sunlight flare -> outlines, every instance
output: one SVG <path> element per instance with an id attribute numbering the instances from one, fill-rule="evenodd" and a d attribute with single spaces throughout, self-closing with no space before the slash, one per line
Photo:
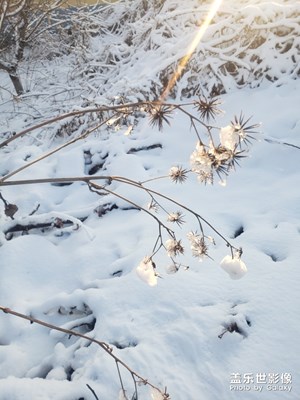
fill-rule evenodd
<path id="1" fill-rule="evenodd" d="M 160 97 L 160 102 L 164 102 L 168 95 L 175 85 L 177 81 L 180 77 L 185 67 L 204 35 L 213 18 L 217 12 L 223 0 L 215 0 L 211 5 L 208 13 L 206 17 L 200 27 L 195 37 L 191 43 L 185 56 L 181 59 L 177 68 L 173 74 L 167 85 L 164 89 Z"/>

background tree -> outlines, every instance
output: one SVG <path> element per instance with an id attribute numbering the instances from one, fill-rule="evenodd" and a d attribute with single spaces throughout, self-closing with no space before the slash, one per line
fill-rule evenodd
<path id="1" fill-rule="evenodd" d="M 67 1 L 63 0 L 51 0 L 47 2 L 40 0 L 0 0 L 0 68 L 8 73 L 17 94 L 20 95 L 24 93 L 24 89 L 18 71 L 19 64 L 24 59 L 26 46 L 33 42 L 45 28 L 45 23 L 51 22 L 47 17 Z"/>

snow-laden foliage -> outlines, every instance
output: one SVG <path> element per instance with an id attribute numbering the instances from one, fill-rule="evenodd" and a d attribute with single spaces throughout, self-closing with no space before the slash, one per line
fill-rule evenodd
<path id="1" fill-rule="evenodd" d="M 186 67 L 180 81 L 172 91 L 175 96 L 185 97 L 201 93 L 216 94 L 225 92 L 235 87 L 259 86 L 266 81 L 278 81 L 279 85 L 287 76 L 295 78 L 299 75 L 299 2 L 280 2 L 240 1 L 224 1 Z M 87 75 L 90 62 L 99 73 L 105 71 L 101 92 L 108 89 L 112 93 L 157 98 L 178 67 L 181 60 L 186 54 L 199 29 L 211 5 L 210 1 L 201 2 L 194 0 L 179 2 L 168 0 L 162 2 L 137 0 L 125 2 L 107 10 L 104 21 L 111 38 L 105 47 L 99 45 L 99 37 L 93 40 L 94 52 L 86 69 Z M 97 79 L 94 72 L 90 84 L 98 90 L 98 86 L 93 84 Z M 106 81 L 107 72 L 111 78 Z M 102 65 L 97 68 L 96 62 Z"/>
<path id="2" fill-rule="evenodd" d="M 18 64 L 18 73 L 25 92 L 21 102 L 14 95 L 14 90 L 5 73 L 1 69 L 0 111 L 4 113 L 0 124 L 2 131 L 11 133 L 19 129 L 19 125 L 12 122 L 11 115 L 18 115 L 23 127 L 40 120 L 81 107 L 158 98 L 174 73 L 178 73 L 176 85 L 170 90 L 170 94 L 178 99 L 201 94 L 209 95 L 227 92 L 237 87 L 258 87 L 270 81 L 280 85 L 288 78 L 296 79 L 299 74 L 299 1 L 263 2 L 259 1 L 243 2 L 232 0 L 224 1 L 184 69 L 179 74 L 178 67 L 195 37 L 211 3 L 188 0 L 184 2 L 130 0 L 110 5 L 96 6 L 83 10 L 67 12 L 68 18 L 66 23 L 65 12 L 51 14 L 50 27 L 42 30 L 24 50 L 24 60 Z M 83 124 L 92 122 L 88 119 L 76 117 L 56 123 L 47 134 L 49 142 L 57 136 L 72 135 Z M 6 107 L 8 101 L 11 107 Z"/>

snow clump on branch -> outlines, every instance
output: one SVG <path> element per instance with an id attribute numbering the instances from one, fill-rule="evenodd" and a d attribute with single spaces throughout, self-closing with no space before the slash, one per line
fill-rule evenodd
<path id="1" fill-rule="evenodd" d="M 156 268 L 155 264 L 152 260 L 151 257 L 146 256 L 140 263 L 137 268 L 136 272 L 140 279 L 147 283 L 150 286 L 155 286 L 157 285 L 158 275 L 155 270 L 156 270 Z"/>
<path id="2" fill-rule="evenodd" d="M 223 268 L 225 272 L 229 274 L 230 278 L 235 280 L 240 279 L 247 273 L 247 268 L 245 264 L 240 258 L 240 254 L 236 253 L 233 257 L 230 255 L 225 256 L 222 260 L 220 264 L 221 268 Z"/>

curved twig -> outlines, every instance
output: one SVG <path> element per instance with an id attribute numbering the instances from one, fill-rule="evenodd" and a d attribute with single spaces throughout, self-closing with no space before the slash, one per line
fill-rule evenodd
<path id="1" fill-rule="evenodd" d="M 106 343 L 98 340 L 86 335 L 80 333 L 73 330 L 63 328 L 32 317 L 15 311 L 7 307 L 0 306 L 0 310 L 4 312 L 5 314 L 9 314 L 19 318 L 24 319 L 37 324 L 45 327 L 51 329 L 64 333 L 70 336 L 74 336 L 82 338 L 98 345 L 111 357 L 113 358 L 115 362 L 121 365 L 133 376 L 140 380 L 146 385 L 148 385 L 153 388 L 157 390 L 164 396 L 165 396 L 164 392 L 163 392 L 157 387 L 144 378 L 136 372 L 134 371 L 123 361 L 120 358 L 113 354 L 113 348 Z M 167 396 L 162 398 L 168 398 Z"/>
<path id="2" fill-rule="evenodd" d="M 194 215 L 199 223 L 201 232 L 203 232 L 201 221 L 207 225 L 211 229 L 223 240 L 230 249 L 239 250 L 229 242 L 212 224 L 198 213 L 181 203 L 162 193 L 144 186 L 143 183 L 121 176 L 100 176 L 96 175 L 96 176 L 69 177 L 59 178 L 49 178 L 28 180 L 6 181 L 0 181 L 0 186 L 6 186 L 21 185 L 41 183 L 69 183 L 81 181 L 87 183 L 90 189 L 98 194 L 97 190 L 103 190 L 129 203 L 135 207 L 145 212 L 157 221 L 160 226 L 164 227 L 171 236 L 175 233 L 171 230 L 156 217 L 153 213 L 134 202 L 122 196 L 102 185 L 98 185 L 92 181 L 97 180 L 116 181 L 121 183 L 128 184 L 143 190 L 149 194 L 153 200 L 153 195 L 158 196 L 172 203 Z"/>

